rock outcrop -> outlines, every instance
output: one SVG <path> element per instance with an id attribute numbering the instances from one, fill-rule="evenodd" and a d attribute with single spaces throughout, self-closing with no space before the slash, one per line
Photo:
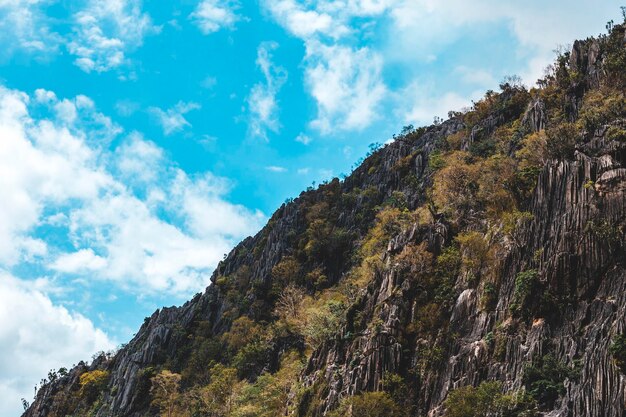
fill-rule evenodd
<path id="1" fill-rule="evenodd" d="M 436 258 L 449 246 L 458 230 L 433 208 L 431 223 L 417 223 L 393 237 L 383 257 L 383 268 L 375 273 L 366 288 L 361 288 L 347 312 L 345 326 L 311 354 L 301 378 L 305 387 L 325 386 L 316 392 L 320 399 L 308 415 L 325 415 L 344 398 L 366 391 L 381 390 L 386 373 L 402 375 L 412 399 L 411 416 L 443 416 L 442 404 L 451 390 L 487 380 L 501 381 L 506 392 L 524 389 L 525 369 L 548 354 L 573 372 L 562 381 L 564 390 L 542 413 L 547 416 L 610 417 L 626 416 L 626 378 L 616 366 L 609 351 L 612 338 L 626 331 L 626 247 L 623 240 L 626 227 L 626 142 L 608 136 L 608 125 L 624 126 L 623 120 L 610 120 L 576 146 L 573 157 L 550 160 L 540 171 L 533 191 L 524 208 L 531 216 L 519 220 L 514 236 L 504 238 L 493 263 L 475 275 L 494 277 L 486 280 L 460 273 L 451 283 L 452 301 L 430 330 L 431 339 L 410 327 L 426 315 L 424 300 L 433 300 L 433 295 L 398 264 L 395 256 L 408 247 L 422 245 Z M 412 132 L 375 152 L 343 182 L 336 180 L 317 190 L 310 190 L 278 209 L 262 232 L 241 242 L 217 268 L 208 289 L 180 307 L 162 308 L 147 319 L 134 338 L 112 358 L 101 357 L 89 366 L 82 364 L 41 388 L 24 417 L 48 417 L 65 405 L 71 415 L 71 404 L 63 400 L 79 390 L 79 375 L 92 369 L 105 369 L 112 375 L 96 416 L 139 417 L 153 413 L 149 403 L 150 369 L 172 361 L 186 348 L 188 337 L 202 323 L 209 323 L 211 336 L 228 331 L 235 311 L 257 320 L 270 320 L 271 304 L 252 289 L 271 286 L 272 270 L 291 250 L 295 236 L 305 233 L 308 217 L 303 202 L 329 202 L 329 195 L 357 195 L 350 204 L 332 203 L 339 207 L 334 226 L 348 232 L 356 246 L 374 220 L 373 208 L 401 192 L 409 210 L 425 205 L 433 174 L 428 161 L 446 138 L 466 130 L 462 117 L 454 117 L 440 124 Z M 602 64 L 602 45 L 598 39 L 575 43 L 569 57 L 569 66 L 584 76 L 572 84 L 562 108 L 572 117 L 579 111 L 584 93 L 600 86 L 606 74 Z M 474 125 L 461 140 L 461 149 L 469 150 L 508 121 L 518 119 L 525 132 L 543 131 L 549 121 L 545 102 L 534 97 L 513 114 L 492 113 Z M 220 278 L 235 274 L 247 266 L 244 307 L 236 306 L 219 285 Z M 335 285 L 354 264 L 347 252 L 339 252 L 325 259 L 329 285 Z M 285 339 L 275 343 L 263 369 L 273 371 L 282 352 L 303 342 Z M 520 272 L 532 278 L 532 295 L 524 301 L 525 314 L 518 313 Z M 355 190 L 373 190 L 369 193 L 354 194 Z"/>

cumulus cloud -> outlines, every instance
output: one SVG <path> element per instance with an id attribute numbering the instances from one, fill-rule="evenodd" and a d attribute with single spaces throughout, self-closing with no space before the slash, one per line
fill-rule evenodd
<path id="1" fill-rule="evenodd" d="M 417 81 L 407 76 L 403 85 L 396 82 L 391 89 L 385 79 L 384 73 L 409 74 L 417 66 L 435 62 L 451 45 L 476 33 L 476 28 L 507 28 L 518 43 L 516 54 L 524 59 L 518 71 L 527 84 L 532 85 L 553 58 L 553 48 L 578 37 L 585 37 L 603 27 L 589 16 L 604 16 L 608 19 L 617 13 L 619 4 L 613 2 L 595 3 L 559 0 L 547 4 L 538 0 L 518 4 L 493 0 L 480 0 L 473 2 L 458 0 L 443 2 L 428 0 L 352 0 L 304 2 L 293 0 L 266 0 L 260 4 L 271 16 L 293 36 L 301 39 L 307 51 L 303 60 L 307 89 L 317 103 L 318 115 L 311 125 L 325 132 L 334 129 L 353 130 L 369 126 L 375 119 L 368 116 L 379 114 L 376 109 L 384 103 L 386 108 L 398 109 L 406 103 L 397 93 L 409 87 Z M 420 97 L 418 101 L 452 102 L 451 94 L 465 94 L 468 89 L 497 87 L 497 80 L 503 74 L 493 74 L 485 69 L 465 66 L 454 75 L 461 77 L 462 85 L 455 91 L 441 93 L 441 88 L 429 90 L 430 97 Z M 562 10 L 568 10 L 566 18 Z"/>
<path id="2" fill-rule="evenodd" d="M 50 268 L 61 272 L 71 273 L 95 271 L 101 270 L 107 266 L 106 260 L 100 256 L 96 255 L 92 249 L 88 248 L 89 249 L 82 249 L 76 252 L 59 256 L 50 266 Z"/>
<path id="3" fill-rule="evenodd" d="M 277 21 L 295 36 L 305 39 L 317 34 L 327 35 L 337 37 L 349 32 L 349 29 L 329 13 L 323 10 L 323 7 L 315 8 L 307 8 L 304 4 L 296 2 L 295 0 L 287 0 L 269 1 L 269 0 L 262 3 L 272 14 Z"/>
<path id="4" fill-rule="evenodd" d="M 158 32 L 160 29 L 152 24 L 151 18 L 141 10 L 141 0 L 110 0 L 106 1 L 90 0 L 83 9 L 74 15 L 73 33 L 68 44 L 68 51 L 76 57 L 75 64 L 85 72 L 103 72 L 120 66 L 127 62 L 126 52 L 131 51 L 142 45 L 144 37 L 148 34 Z"/>
<path id="5" fill-rule="evenodd" d="M 48 14 L 50 5 L 58 2 L 54 0 L 1 0 L 0 5 L 0 43 L 3 47 L 2 56 L 8 57 L 18 52 L 39 58 L 48 59 L 65 49 L 75 57 L 75 64 L 84 71 L 104 72 L 129 63 L 128 54 L 142 45 L 145 36 L 159 32 L 161 28 L 154 25 L 149 15 L 141 10 L 141 0 L 88 0 L 66 4 L 57 5 L 54 18 Z"/>
<path id="6" fill-rule="evenodd" d="M 86 97 L 59 99 L 53 93 L 40 90 L 32 98 L 24 93 L 2 87 L 0 91 L 0 136 L 4 139 L 0 151 L 0 188 L 6 197 L 0 208 L 0 267 L 9 267 L 29 259 L 52 273 L 111 281 L 132 292 L 149 293 L 156 290 L 173 294 L 189 294 L 207 286 L 210 272 L 236 241 L 256 231 L 265 219 L 263 214 L 229 202 L 225 199 L 233 184 L 209 173 L 189 175 L 166 158 L 162 149 L 135 132 L 120 138 L 118 146 L 112 151 L 105 145 L 103 129 L 116 135 L 109 119 L 96 111 L 94 103 Z M 44 225 L 55 226 L 55 233 L 40 234 L 37 229 Z M 34 118 L 30 112 L 34 106 L 38 113 L 50 116 Z M 60 104 L 65 110 L 59 113 Z"/>
<path id="7" fill-rule="evenodd" d="M 184 115 L 190 112 L 190 111 L 200 109 L 201 107 L 198 103 L 192 102 L 185 102 L 179 101 L 174 107 L 164 110 L 157 107 L 150 107 L 149 112 L 153 114 L 162 128 L 165 135 L 169 135 L 182 130 L 186 127 L 190 127 L 192 125 L 185 119 Z"/>
<path id="8" fill-rule="evenodd" d="M 132 184 L 136 185 L 147 184 L 153 184 L 159 177 L 162 174 L 160 166 L 164 159 L 164 151 L 154 143 L 144 139 L 142 135 L 137 132 L 133 132 L 127 138 L 125 142 L 116 149 L 115 162 L 121 177 L 126 184 Z"/>
<path id="9" fill-rule="evenodd" d="M 388 92 L 381 75 L 382 63 L 380 54 L 367 47 L 356 47 L 352 41 L 360 38 L 368 25 L 361 26 L 362 22 L 353 24 L 355 19 L 380 15 L 391 5 L 391 1 L 353 0 L 336 2 L 324 1 L 312 3 L 300 3 L 293 0 L 281 0 L 262 3 L 274 18 L 294 36 L 303 40 L 306 47 L 306 54 L 304 58 L 306 86 L 317 103 L 318 113 L 316 119 L 312 121 L 311 126 L 327 134 L 333 129 L 357 130 L 367 127 L 375 119 L 374 115 L 377 107 Z"/>
<path id="10" fill-rule="evenodd" d="M 5 272 L 0 270 L 0 344 L 0 414 L 4 416 L 16 416 L 22 413 L 20 398 L 31 399 L 34 384 L 46 375 L 49 370 L 67 366 L 89 357 L 99 351 L 112 349 L 115 345 L 102 331 L 94 327 L 93 323 L 82 315 L 71 312 L 62 306 L 56 305 L 38 287 L 37 283 L 21 280 Z"/>
<path id="11" fill-rule="evenodd" d="M 46 57 L 57 51 L 61 42 L 61 36 L 50 29 L 50 22 L 41 9 L 49 1 L 43 0 L 2 0 L 0 4 L 0 42 L 4 48 L 3 55 L 7 57 L 19 50 L 37 56 Z"/>
<path id="12" fill-rule="evenodd" d="M 272 61 L 272 51 L 278 48 L 278 44 L 274 42 L 262 42 L 257 49 L 257 58 L 256 63 L 263 75 L 265 81 L 257 83 L 253 86 L 247 99 L 250 114 L 249 129 L 251 135 L 267 139 L 267 130 L 278 132 L 280 128 L 280 124 L 278 116 L 279 110 L 278 102 L 276 96 L 286 81 L 287 77 L 287 72 L 283 67 L 275 65 Z"/>
<path id="13" fill-rule="evenodd" d="M 312 42 L 307 45 L 305 79 L 312 95 L 318 103 L 318 118 L 312 122 L 312 126 L 317 128 L 323 133 L 330 133 L 334 127 L 338 127 L 348 130 L 357 130 L 367 127 L 376 117 L 376 109 L 387 93 L 387 89 L 382 80 L 381 73 L 383 63 L 380 56 L 366 47 L 355 49 L 344 46 L 329 46 L 316 42 Z"/>
<path id="14" fill-rule="evenodd" d="M 198 4 L 195 10 L 190 17 L 196 24 L 204 34 L 208 34 L 216 32 L 222 29 L 233 29 L 235 25 L 242 18 L 235 12 L 240 8 L 237 2 L 229 0 L 201 0 Z"/>
<path id="15" fill-rule="evenodd" d="M 30 99 L 26 94 L 0 87 L 0 135 L 3 139 L 3 144 L 0 148 L 0 187 L 5 197 L 0 209 L 0 264 L 12 265 L 18 262 L 22 257 L 46 252 L 46 244 L 28 233 L 38 222 L 47 203 L 57 204 L 72 199 L 95 198 L 101 189 L 112 185 L 112 179 L 96 166 L 96 156 L 93 151 L 81 138 L 75 136 L 61 123 L 56 124 L 48 120 L 34 120 L 30 118 L 27 107 Z"/>
<path id="16" fill-rule="evenodd" d="M 195 236 L 222 236 L 230 240 L 241 238 L 258 228 L 265 217 L 258 211 L 253 212 L 241 205 L 232 204 L 223 200 L 223 196 L 232 186 L 229 180 L 206 173 L 195 178 L 191 178 L 181 170 L 177 170 L 171 188 L 169 203 L 174 205 L 177 211 L 184 214 L 187 227 Z"/>
<path id="17" fill-rule="evenodd" d="M 205 227 L 186 232 L 181 228 L 158 218 L 146 203 L 135 197 L 122 194 L 96 200 L 72 213 L 70 229 L 76 243 L 80 245 L 89 243 L 106 255 L 107 266 L 96 277 L 115 282 L 122 287 L 132 291 L 141 288 L 141 292 L 165 291 L 176 294 L 184 294 L 199 290 L 208 283 L 208 278 L 212 269 L 232 245 L 228 228 L 234 222 L 239 230 L 256 224 L 254 216 L 244 209 L 229 211 L 231 205 L 221 200 L 212 201 L 202 197 L 192 201 L 184 201 L 185 207 L 176 207 L 187 210 L 200 208 L 206 211 L 192 213 L 194 218 L 188 218 L 189 212 L 177 213 L 185 217 L 186 224 Z M 166 194 L 161 189 L 161 200 L 159 206 L 163 207 L 166 201 Z M 247 222 L 241 215 L 252 217 Z"/>

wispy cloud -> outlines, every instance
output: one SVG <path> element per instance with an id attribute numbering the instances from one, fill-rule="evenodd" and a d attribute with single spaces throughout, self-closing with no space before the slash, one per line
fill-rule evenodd
<path id="1" fill-rule="evenodd" d="M 323 133 L 327 134 L 337 127 L 348 130 L 359 130 L 367 127 L 378 117 L 376 110 L 387 93 L 387 88 L 382 79 L 382 57 L 366 47 L 355 49 L 343 46 L 328 46 L 318 42 L 310 42 L 307 46 L 306 62 L 307 66 L 305 73 L 306 82 L 312 95 L 316 99 L 318 106 L 318 116 L 311 124 Z"/>
<path id="2" fill-rule="evenodd" d="M 503 76 L 483 67 L 478 69 L 472 61 L 456 69 L 436 68 L 439 54 L 449 53 L 450 47 L 477 34 L 477 27 L 501 31 L 506 37 L 506 30 L 518 41 L 511 55 L 525 58 L 518 71 L 528 85 L 532 85 L 552 59 L 554 46 L 602 29 L 588 14 L 614 16 L 618 4 L 603 3 L 599 6 L 581 0 L 571 1 L 559 0 L 546 4 L 536 1 L 516 3 L 487 0 L 471 2 L 456 0 L 439 3 L 428 0 L 384 0 L 380 1 L 358 0 L 338 3 L 331 0 L 304 2 L 293 0 L 263 0 L 262 7 L 294 37 L 301 39 L 307 51 L 303 61 L 307 91 L 317 103 L 317 115 L 311 125 L 326 134 L 335 129 L 358 130 L 370 126 L 376 119 L 383 107 L 396 115 L 406 103 L 399 93 L 418 81 L 416 71 L 426 65 L 434 65 L 432 71 L 446 72 L 459 80 L 453 91 L 437 89 L 429 90 L 430 97 L 419 97 L 420 101 L 443 102 L 450 101 L 450 94 L 465 94 L 473 88 L 496 88 L 498 79 Z M 386 74 L 394 74 L 393 82 L 386 79 Z M 563 10 L 568 10 L 568 17 L 563 19 Z"/>
<path id="3" fill-rule="evenodd" d="M 267 139 L 267 130 L 278 132 L 280 128 L 280 124 L 278 116 L 279 111 L 278 102 L 276 96 L 284 84 L 287 78 L 287 72 L 283 67 L 275 65 L 272 61 L 272 51 L 278 48 L 278 44 L 274 42 L 262 42 L 257 49 L 257 58 L 256 63 L 263 75 L 265 81 L 257 83 L 253 86 L 247 99 L 249 114 L 249 131 L 252 136 L 259 137 Z"/>
<path id="4" fill-rule="evenodd" d="M 403 90 L 399 95 L 398 101 L 404 103 L 400 108 L 399 114 L 401 122 L 405 124 L 427 125 L 433 122 L 434 117 L 447 118 L 448 111 L 459 111 L 470 106 L 473 99 L 476 100 L 480 98 L 484 92 L 483 90 L 476 90 L 468 96 L 462 96 L 457 93 L 448 91 L 446 92 L 435 93 L 425 88 L 421 88 L 418 83 L 412 83 Z"/>
<path id="5" fill-rule="evenodd" d="M 262 3 L 275 19 L 293 35 L 303 40 L 306 47 L 306 54 L 304 60 L 306 85 L 310 94 L 317 102 L 318 113 L 311 126 L 326 134 L 337 128 L 347 130 L 359 130 L 369 126 L 376 118 L 376 110 L 387 94 L 387 90 L 382 75 L 382 57 L 379 53 L 365 46 L 355 46 L 352 41 L 363 36 L 359 27 L 368 27 L 360 22 L 353 23 L 353 19 L 382 15 L 392 5 L 393 1 L 349 1 L 339 7 L 331 2 L 323 0 L 315 3 L 300 3 L 293 0 L 268 1 Z"/>
<path id="6" fill-rule="evenodd" d="M 287 169 L 285 167 L 279 166 L 267 166 L 265 169 L 268 171 L 276 173 L 282 173 L 287 172 Z"/>
<path id="7" fill-rule="evenodd" d="M 5 0 L 0 2 L 0 43 L 3 47 L 2 56 L 7 57 L 19 51 L 45 58 L 57 52 L 62 41 L 62 37 L 50 28 L 51 20 L 42 9 L 48 1 L 42 0 Z"/>
<path id="8" fill-rule="evenodd" d="M 318 170 L 320 177 L 324 180 L 328 180 L 332 178 L 333 176 L 333 171 L 330 169 L 320 169 Z"/>
<path id="9" fill-rule="evenodd" d="M 42 90 L 35 95 L 40 99 L 32 100 L 24 93 L 0 87 L 0 131 L 4 146 L 0 147 L 0 165 L 4 174 L 0 176 L 0 189 L 14 197 L 0 204 L 0 234 L 0 269 L 13 266 L 27 260 L 38 264 L 52 273 L 82 275 L 87 274 L 91 279 L 112 281 L 129 290 L 147 293 L 158 290 L 175 294 L 202 289 L 207 282 L 208 274 L 235 241 L 255 231 L 264 219 L 263 214 L 229 202 L 225 199 L 231 186 L 229 181 L 208 173 L 189 175 L 166 158 L 163 150 L 137 133 L 118 138 L 119 145 L 113 152 L 102 146 L 106 134 L 119 135 L 111 121 L 96 111 L 93 102 L 84 96 L 72 99 L 58 99 L 53 93 Z M 41 224 L 54 224 L 60 231 L 54 237 L 38 234 L 37 227 Z M 60 103 L 74 110 L 61 114 L 55 110 Z M 63 236 L 69 239 L 62 246 Z"/>
<path id="10" fill-rule="evenodd" d="M 74 34 L 70 36 L 68 47 L 69 52 L 76 56 L 75 64 L 86 72 L 103 72 L 123 65 L 127 60 L 126 53 L 142 45 L 144 37 L 149 34 L 158 32 L 160 28 L 153 25 L 150 17 L 141 10 L 141 0 L 120 0 L 108 1 L 90 0 L 84 9 L 74 15 Z"/>
<path id="11" fill-rule="evenodd" d="M 300 133 L 295 139 L 295 141 L 303 144 L 306 145 L 310 144 L 312 142 L 312 138 L 307 135 L 303 133 Z"/>
<path id="12" fill-rule="evenodd" d="M 242 18 L 236 13 L 240 7 L 238 2 L 230 0 L 202 0 L 197 6 L 195 10 L 190 17 L 205 35 L 216 32 L 222 29 L 233 29 L 235 25 Z"/>
<path id="13" fill-rule="evenodd" d="M 209 75 L 204 78 L 200 84 L 202 88 L 209 90 L 213 89 L 217 84 L 217 79 L 214 77 Z"/>
<path id="14" fill-rule="evenodd" d="M 200 109 L 201 107 L 198 103 L 192 102 L 181 102 L 183 101 L 177 103 L 174 107 L 164 110 L 157 107 L 150 107 L 149 112 L 153 114 L 158 122 L 161 126 L 165 135 L 169 135 L 182 130 L 186 127 L 190 127 L 192 125 L 185 119 L 184 115 L 190 112 L 190 111 Z"/>
<path id="15" fill-rule="evenodd" d="M 118 115 L 123 117 L 127 117 L 131 116 L 139 110 L 140 106 L 138 102 L 126 99 L 118 100 L 115 105 L 115 109 Z"/>

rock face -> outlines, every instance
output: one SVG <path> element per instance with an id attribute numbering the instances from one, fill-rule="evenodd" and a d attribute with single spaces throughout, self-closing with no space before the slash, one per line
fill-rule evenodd
<path id="1" fill-rule="evenodd" d="M 501 263 L 503 279 L 494 311 L 480 309 L 477 288 L 465 288 L 459 294 L 449 319 L 449 327 L 457 335 L 443 356 L 448 359 L 424 381 L 420 394 L 420 413 L 438 416 L 439 406 L 451 389 L 489 379 L 506 381 L 509 390 L 522 386 L 523 366 L 548 350 L 556 352 L 560 361 L 572 365 L 576 360 L 582 364 L 579 380 L 567 382 L 567 391 L 550 416 L 622 416 L 625 412 L 626 381 L 612 362 L 608 349 L 611 337 L 624 331 L 626 323 L 626 277 L 624 248 L 589 230 L 592 223 L 623 224 L 626 211 L 626 195 L 623 188 L 625 159 L 619 160 L 605 154 L 595 158 L 578 151 L 575 160 L 549 164 L 541 174 L 531 206 L 534 220 L 522 230 L 522 244 L 511 249 Z M 420 345 L 431 341 L 405 341 L 398 329 L 412 320 L 414 298 L 407 294 L 404 281 L 398 280 L 395 268 L 391 266 L 365 294 L 366 314 L 383 321 L 381 329 L 360 334 L 350 344 L 342 340 L 330 342 L 313 356 L 307 370 L 310 379 L 323 378 L 331 381 L 327 404 L 332 405 L 338 397 L 378 388 L 385 372 L 400 373 L 420 362 Z M 549 322 L 541 318 L 507 336 L 505 355 L 496 361 L 486 339 L 496 329 L 496 323 L 505 323 L 513 296 L 516 274 L 530 266 L 535 267 L 546 290 L 569 298 L 572 302 L 562 316 Z M 394 242 L 396 251 L 406 244 L 428 239 L 429 233 L 412 233 L 402 242 Z M 602 192 L 606 180 L 615 177 L 609 190 Z M 595 186 L 584 186 L 593 180 Z"/>
<path id="2" fill-rule="evenodd" d="M 212 333 L 217 335 L 228 329 L 232 320 L 225 319 L 226 313 L 232 306 L 218 286 L 211 284 L 203 294 L 199 294 L 182 306 L 161 309 L 145 320 L 135 337 L 112 358 L 101 358 L 89 368 L 82 365 L 72 371 L 70 376 L 50 382 L 38 392 L 37 397 L 23 417 L 48 416 L 52 410 L 58 408 L 59 398 L 68 396 L 79 391 L 79 378 L 71 376 L 96 368 L 107 369 L 110 373 L 109 392 L 96 416 L 142 416 L 149 412 L 149 375 L 142 370 L 163 364 L 186 344 L 186 335 L 199 321 L 210 322 Z M 358 168 L 342 183 L 331 183 L 347 193 L 356 188 L 363 189 L 372 188 L 376 190 L 372 201 L 356 201 L 354 208 L 349 212 L 342 212 L 338 219 L 338 224 L 354 228 L 355 218 L 367 206 L 380 204 L 395 191 L 403 192 L 412 208 L 423 202 L 424 196 L 421 192 L 429 180 L 424 176 L 428 154 L 434 149 L 436 141 L 458 130 L 462 125 L 456 120 L 452 119 L 432 128 L 410 145 L 400 140 L 382 149 L 375 155 L 376 171 L 373 173 L 371 158 Z M 250 283 L 265 282 L 270 279 L 272 269 L 289 249 L 289 242 L 285 237 L 289 231 L 301 231 L 305 226 L 305 220 L 298 199 L 291 203 L 283 205 L 272 217 L 269 224 L 255 236 L 244 240 L 219 264 L 211 279 L 214 284 L 218 277 L 234 273 L 243 265 L 250 265 Z M 398 161 L 408 157 L 411 161 L 406 174 L 399 173 L 395 167 Z M 300 196 L 320 200 L 318 190 L 310 190 Z M 251 318 L 261 314 L 252 309 L 246 312 Z M 253 257 L 253 249 L 263 247 L 261 254 Z M 416 180 L 408 185 L 403 181 L 409 175 Z M 339 269 L 346 271 L 347 264 Z"/>
<path id="3" fill-rule="evenodd" d="M 549 352 L 559 362 L 576 371 L 576 376 L 564 380 L 564 391 L 543 414 L 549 416 L 617 417 L 626 415 L 626 378 L 615 365 L 609 350 L 613 336 L 626 332 L 626 256 L 623 234 L 626 226 L 626 142 L 608 138 L 606 124 L 575 150 L 573 158 L 552 160 L 545 164 L 525 208 L 533 217 L 520 222 L 514 236 L 497 252 L 497 260 L 489 273 L 498 278 L 492 302 L 485 301 L 486 283 L 461 274 L 452 282 L 454 298 L 439 330 L 433 329 L 428 340 L 406 329 L 426 313 L 421 309 L 426 290 L 404 273 L 393 256 L 409 246 L 422 244 L 436 257 L 452 242 L 453 227 L 436 213 L 431 224 L 415 224 L 391 239 L 383 259 L 384 268 L 357 294 L 341 331 L 313 352 L 301 377 L 305 387 L 324 385 L 317 406 L 308 415 L 323 415 L 335 408 L 341 399 L 365 391 L 380 390 L 386 373 L 400 374 L 408 381 L 408 395 L 414 398 L 411 416 L 443 416 L 442 404 L 451 390 L 487 380 L 500 380 L 507 391 L 523 388 L 525 368 Z M 291 250 L 290 234 L 304 232 L 307 223 L 302 201 L 322 201 L 324 192 L 335 189 L 342 194 L 373 189 L 370 201 L 361 194 L 352 205 L 337 216 L 336 225 L 350 231 L 358 242 L 374 219 L 366 210 L 401 192 L 410 210 L 424 204 L 432 178 L 429 161 L 444 138 L 465 131 L 462 119 L 454 118 L 415 133 L 410 141 L 402 137 L 373 154 L 343 182 L 334 181 L 321 190 L 309 190 L 293 202 L 283 205 L 259 234 L 240 243 L 217 268 L 211 280 L 215 283 L 181 307 L 163 308 L 147 319 L 135 337 L 112 358 L 100 358 L 88 367 L 82 364 L 39 390 L 35 401 L 22 417 L 45 417 L 58 412 L 64 398 L 79 390 L 79 375 L 91 369 L 105 369 L 110 372 L 109 387 L 96 416 L 151 416 L 148 396 L 150 367 L 161 366 L 186 347 L 186 336 L 200 321 L 208 323 L 213 336 L 226 331 L 232 322 L 232 303 L 216 283 L 221 277 L 236 273 L 244 265 L 249 266 L 249 286 L 268 284 L 273 267 Z M 602 78 L 601 45 L 596 40 L 575 43 L 568 64 L 585 75 L 584 82 L 572 86 L 565 109 L 576 113 L 585 90 L 599 87 Z M 531 317 L 514 317 L 518 276 L 525 271 L 534 271 L 534 299 L 526 300 Z M 468 149 L 511 117 L 493 113 L 475 125 L 461 141 L 461 148 Z M 547 127 L 546 104 L 533 98 L 526 107 L 520 122 L 531 133 Z M 255 293 L 248 293 L 245 315 L 264 320 L 268 308 Z M 339 253 L 328 266 L 331 282 L 339 282 L 352 265 Z M 302 342 L 287 340 L 278 342 L 264 369 L 272 371 L 282 350 Z"/>

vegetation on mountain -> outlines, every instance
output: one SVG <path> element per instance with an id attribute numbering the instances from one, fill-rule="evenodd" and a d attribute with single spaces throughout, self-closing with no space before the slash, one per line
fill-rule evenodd
<path id="1" fill-rule="evenodd" d="M 523 250 L 531 223 L 551 219 L 538 219 L 529 211 L 533 199 L 546 198 L 535 193 L 541 172 L 548 165 L 573 160 L 586 145 L 601 137 L 622 153 L 626 142 L 626 55 L 624 25 L 611 25 L 609 33 L 586 41 L 587 53 L 597 46 L 601 62 L 595 72 L 582 74 L 577 63 L 583 53 L 562 53 L 535 88 L 527 89 L 515 77 L 503 81 L 498 92 L 490 91 L 469 109 L 449 115 L 450 132 L 437 136 L 441 126 L 416 129 L 408 125 L 396 139 L 397 143 L 421 147 L 397 158 L 391 167 L 386 167 L 385 148 L 375 149 L 344 182 L 334 179 L 282 206 L 256 238 L 243 241 L 218 268 L 213 278 L 213 299 L 220 308 L 209 317 L 196 317 L 185 327 L 171 326 L 172 340 L 181 340 L 176 349 L 158 352 L 153 366 L 141 368 L 138 389 L 150 400 L 144 405 L 138 399 L 129 415 L 160 415 L 169 417 L 224 416 L 397 416 L 422 415 L 432 404 L 423 404 L 422 389 L 447 393 L 440 409 L 445 416 L 530 416 L 552 409 L 564 395 L 567 385 L 581 376 L 578 369 L 548 343 L 518 371 L 524 373 L 516 388 L 495 380 L 503 376 L 473 369 L 466 380 L 445 387 L 428 385 L 451 354 L 450 347 L 465 319 L 456 315 L 471 294 L 478 294 L 477 314 L 484 314 L 492 329 L 472 348 L 493 364 L 502 363 L 511 350 L 511 343 L 539 330 L 544 322 L 558 323 L 572 310 L 577 291 L 570 283 L 550 281 L 541 248 L 514 259 L 518 264 L 513 284 L 503 281 L 503 269 L 512 268 L 506 255 L 514 249 Z M 108 372 L 116 358 L 101 361 L 96 369 L 80 371 L 78 390 L 58 390 L 47 417 L 109 415 L 97 408 L 115 396 L 116 384 Z M 584 225 L 585 235 L 572 237 L 582 246 L 590 236 L 601 241 L 616 260 L 624 251 L 625 222 L 597 219 Z M 378 342 L 416 353 L 415 360 L 386 373 L 387 368 L 373 370 L 365 366 Z M 616 369 L 626 372 L 626 337 L 616 334 L 609 347 Z M 346 362 L 355 385 L 339 386 L 342 376 L 328 361 L 329 351 Z M 579 185 L 590 193 L 603 191 L 589 178 Z M 426 144 L 432 145 L 428 155 L 423 150 Z M 268 254 L 280 254 L 271 263 Z M 381 282 L 394 282 L 380 290 Z M 580 291 L 591 291 L 592 283 Z M 354 381 L 365 378 L 363 386 Z"/>

